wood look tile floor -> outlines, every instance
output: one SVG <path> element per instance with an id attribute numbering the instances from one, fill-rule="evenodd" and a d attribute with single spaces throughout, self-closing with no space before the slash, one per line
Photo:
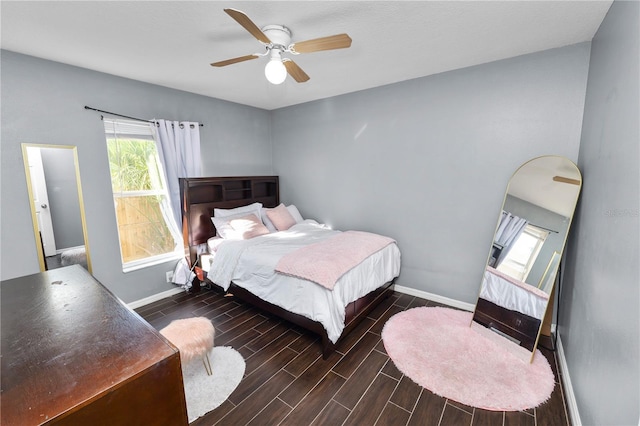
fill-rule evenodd
<path id="1" fill-rule="evenodd" d="M 478 409 L 438 396 L 414 383 L 398 370 L 385 352 L 380 333 L 386 321 L 394 314 L 417 306 L 440 306 L 434 302 L 395 292 L 379 306 L 339 344 L 335 353 L 326 360 L 322 360 L 319 340 L 315 335 L 263 312 L 216 289 L 202 289 L 201 293 L 176 295 L 137 309 L 138 313 L 158 330 L 174 319 L 203 316 L 211 319 L 216 331 L 215 346 L 231 346 L 240 352 L 246 361 L 245 375 L 238 387 L 221 406 L 190 424 L 195 426 L 214 425 L 425 425 L 502 425 L 506 426 L 519 425 L 570 425 L 554 352 L 541 349 L 549 361 L 556 377 L 556 385 L 550 399 L 537 408 L 521 412 L 497 412 Z"/>

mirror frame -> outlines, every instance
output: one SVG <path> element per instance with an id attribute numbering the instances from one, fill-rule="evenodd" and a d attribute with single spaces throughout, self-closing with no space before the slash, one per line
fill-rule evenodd
<path id="1" fill-rule="evenodd" d="M 39 144 L 31 143 L 21 143 L 27 188 L 35 241 L 40 271 L 42 272 L 46 271 L 46 266 L 44 254 L 44 250 L 40 236 L 40 231 L 37 219 L 36 210 L 33 202 L 34 194 L 32 186 L 31 173 L 29 167 L 28 155 L 27 148 L 49 148 L 70 150 L 72 152 L 74 164 L 76 181 L 76 188 L 80 211 L 80 216 L 86 254 L 87 266 L 87 270 L 92 274 L 92 267 L 87 230 L 83 196 L 81 184 L 77 146 L 67 145 Z"/>
<path id="2" fill-rule="evenodd" d="M 552 277 L 553 280 L 548 293 L 549 297 L 544 315 L 540 320 L 540 324 L 535 337 L 533 349 L 530 353 L 529 363 L 533 361 L 542 331 L 545 324 L 549 309 L 553 309 L 555 302 L 555 284 L 557 276 L 557 272 L 562 258 L 575 213 L 575 209 L 579 199 L 582 187 L 583 179 L 581 171 L 573 161 L 565 157 L 558 155 L 543 155 L 531 159 L 523 163 L 514 171 L 509 180 L 506 187 L 497 221 L 491 238 L 494 239 L 500 225 L 501 215 L 505 205 L 514 176 L 527 165 L 534 161 L 546 158 L 552 158 L 561 159 L 573 165 L 579 176 L 580 181 L 578 185 L 578 190 L 572 204 L 573 208 L 572 213 L 568 220 L 566 231 L 559 250 L 555 250 L 537 286 L 532 286 L 539 289 L 542 286 L 544 281 Z M 477 307 L 477 302 L 480 298 L 482 283 L 486 269 L 490 262 L 493 248 L 493 241 L 492 239 L 487 256 L 476 303 L 473 313 L 470 326 L 474 326 Z M 510 338 L 501 336 L 499 332 L 495 332 L 477 322 L 478 329 L 483 334 L 490 338 L 500 340 L 509 340 Z M 514 342 L 510 342 L 508 349 L 519 348 L 513 352 L 518 355 L 522 355 L 522 350 L 529 354 L 527 349 Z"/>

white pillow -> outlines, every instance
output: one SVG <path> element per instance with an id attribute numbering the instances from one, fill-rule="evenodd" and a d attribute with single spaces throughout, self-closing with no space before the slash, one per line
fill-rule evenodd
<path id="1" fill-rule="evenodd" d="M 214 212 L 214 217 L 225 217 L 242 213 L 248 214 L 253 212 L 260 219 L 262 219 L 261 211 L 262 207 L 262 203 L 257 202 L 252 204 L 231 209 L 223 209 L 215 208 L 213 214 Z"/>
<path id="2" fill-rule="evenodd" d="M 296 206 L 292 204 L 292 205 L 287 206 L 287 208 L 289 212 L 293 217 L 296 221 L 296 223 L 300 223 L 303 222 L 304 219 L 303 218 L 299 212 Z"/>
<path id="3" fill-rule="evenodd" d="M 242 239 L 242 235 L 235 230 L 231 224 L 231 220 L 238 219 L 245 217 L 250 213 L 245 212 L 241 212 L 233 215 L 212 217 L 211 219 L 216 229 L 217 236 L 226 239 Z M 257 218 L 259 216 L 254 212 L 251 214 L 255 214 Z"/>

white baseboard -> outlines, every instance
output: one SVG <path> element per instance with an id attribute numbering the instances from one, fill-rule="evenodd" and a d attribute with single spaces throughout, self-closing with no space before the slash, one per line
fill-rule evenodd
<path id="1" fill-rule="evenodd" d="M 565 397 L 567 404 L 567 409 L 574 426 L 580 426 L 582 425 L 577 405 L 577 403 L 571 382 L 563 346 L 559 335 L 557 338 L 557 356 L 561 372 L 562 382 L 564 387 Z"/>
<path id="2" fill-rule="evenodd" d="M 156 301 L 181 293 L 185 292 L 184 288 L 176 287 L 177 288 L 158 293 L 153 295 L 136 301 L 131 302 L 126 305 L 132 309 L 136 309 Z"/>
<path id="3" fill-rule="evenodd" d="M 394 285 L 394 290 L 404 294 L 407 294 L 412 296 L 419 297 L 450 306 L 472 312 L 475 310 L 475 305 L 470 303 L 464 302 L 434 294 L 420 290 L 415 289 L 398 285 Z"/>

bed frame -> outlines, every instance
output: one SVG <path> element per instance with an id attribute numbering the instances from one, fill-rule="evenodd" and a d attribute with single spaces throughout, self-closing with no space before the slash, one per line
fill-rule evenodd
<path id="1" fill-rule="evenodd" d="M 482 298 L 478 298 L 476 308 L 474 312 L 473 320 L 487 328 L 497 330 L 500 334 L 505 335 L 510 339 L 529 351 L 534 352 L 536 347 L 538 335 L 541 324 L 540 320 L 514 310 L 510 310 Z"/>
<path id="2" fill-rule="evenodd" d="M 183 223 L 183 234 L 185 255 L 191 266 L 198 265 L 198 246 L 206 243 L 208 239 L 216 235 L 214 227 L 210 219 L 213 215 L 214 208 L 222 208 L 226 209 L 238 207 L 260 201 L 267 208 L 276 207 L 279 203 L 279 176 L 237 176 L 237 177 L 180 178 L 180 187 Z M 379 304 L 392 293 L 394 279 L 359 299 L 349 304 L 345 309 L 345 327 L 340 338 L 335 344 L 330 341 L 322 324 L 286 310 L 263 300 L 244 289 L 237 286 L 232 283 L 229 290 L 234 296 L 265 311 L 319 335 L 321 339 L 323 359 L 327 358 L 335 349 L 337 343 L 345 336 Z M 191 292 L 199 292 L 201 281 L 196 277 Z"/>

